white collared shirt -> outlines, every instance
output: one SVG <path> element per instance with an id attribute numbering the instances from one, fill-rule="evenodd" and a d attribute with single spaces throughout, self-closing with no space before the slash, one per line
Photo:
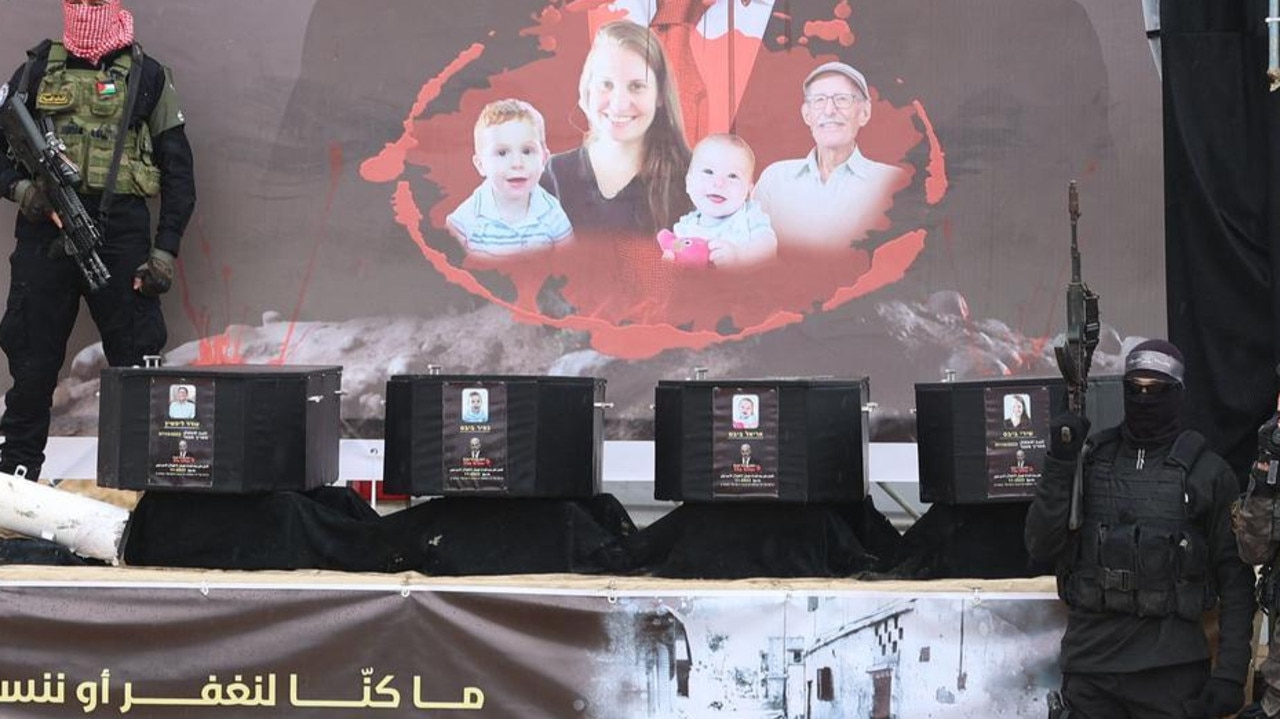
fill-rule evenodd
<path id="1" fill-rule="evenodd" d="M 891 206 L 893 194 L 908 184 L 909 176 L 901 168 L 869 160 L 856 147 L 850 158 L 833 170 L 824 182 L 818 166 L 816 148 L 805 158 L 774 162 L 763 171 L 753 195 L 770 218 L 778 238 L 779 252 L 785 252 L 788 247 L 815 249 L 837 249 L 850 247 L 866 238 L 868 231 L 887 229 L 890 223 L 886 213 Z"/>

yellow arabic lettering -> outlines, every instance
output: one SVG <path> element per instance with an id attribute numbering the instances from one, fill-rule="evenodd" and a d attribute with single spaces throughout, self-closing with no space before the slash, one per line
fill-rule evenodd
<path id="1" fill-rule="evenodd" d="M 275 696 L 276 688 L 276 675 L 273 673 L 266 676 L 267 686 L 267 695 L 263 697 L 263 675 L 254 675 L 254 686 L 252 694 L 253 699 L 246 698 L 239 703 L 245 706 L 275 706 L 276 702 Z M 250 691 L 246 685 L 245 692 Z M 228 687 L 230 692 L 232 687 Z M 241 678 L 237 675 L 236 679 Z"/>
<path id="2" fill-rule="evenodd" d="M 64 704 L 65 692 L 65 674 L 60 671 L 57 675 L 57 688 L 56 695 L 52 696 L 51 703 Z M 46 674 L 46 681 L 50 675 Z"/>
<path id="3" fill-rule="evenodd" d="M 201 688 L 199 698 L 179 697 L 133 697 L 131 682 L 126 682 L 126 698 L 120 713 L 125 713 L 135 705 L 192 706 L 275 706 L 275 674 L 269 674 L 266 678 L 266 696 L 263 688 L 264 676 L 255 674 L 253 681 L 253 688 L 243 681 L 243 675 L 235 675 L 232 682 L 224 686 L 218 682 L 217 675 L 210 675 L 209 680 Z"/>
<path id="4" fill-rule="evenodd" d="M 97 685 L 94 681 L 85 681 L 76 686 L 76 696 L 82 705 L 82 709 L 86 714 L 95 710 L 98 706 Z"/>
<path id="5" fill-rule="evenodd" d="M 386 675 L 376 686 L 374 690 L 377 694 L 391 697 L 388 699 L 373 703 L 370 705 L 381 708 L 398 708 L 400 704 L 400 694 L 398 690 L 386 686 L 394 679 L 394 675 Z"/>
<path id="6" fill-rule="evenodd" d="M 132 682 L 124 682 L 124 700 L 120 708 L 120 713 L 123 714 L 127 713 L 132 707 L 133 702 L 132 695 Z"/>
<path id="7" fill-rule="evenodd" d="M 7 703 L 22 703 L 27 701 L 27 696 L 21 693 L 22 680 L 5 680 L 0 680 L 0 702 Z"/>
<path id="8" fill-rule="evenodd" d="M 35 679 L 26 679 L 27 691 L 23 692 L 22 688 L 23 684 L 23 680 L 13 680 L 12 685 L 12 692 L 10 693 L 4 685 L 0 685 L 0 695 L 7 697 L 9 701 L 16 703 L 29 703 L 35 692 Z"/>
<path id="9" fill-rule="evenodd" d="M 218 683 L 216 675 L 210 675 L 209 680 L 201 689 L 200 695 L 203 702 L 214 705 L 222 703 L 222 685 Z"/>
<path id="10" fill-rule="evenodd" d="M 483 691 L 477 687 L 465 687 L 463 691 L 463 702 L 434 702 L 424 701 L 421 695 L 421 677 L 415 676 L 413 682 L 414 706 L 419 709 L 453 709 L 468 710 L 473 709 L 478 710 L 483 708 L 485 699 Z"/>
<path id="11" fill-rule="evenodd" d="M 247 684 L 243 683 L 241 675 L 235 675 L 233 683 L 226 685 L 227 697 L 225 701 L 226 705 L 256 705 L 256 701 L 251 700 L 251 691 Z"/>
<path id="12" fill-rule="evenodd" d="M 361 669 L 362 681 L 362 698 L 358 700 L 327 700 L 299 699 L 298 692 L 297 674 L 290 674 L 290 701 L 292 706 L 328 707 L 337 708 L 349 707 L 362 708 L 398 708 L 400 698 L 398 690 L 385 688 L 395 675 L 386 675 L 377 685 L 377 690 L 379 694 L 391 696 L 389 700 L 372 700 L 374 689 L 372 681 L 373 667 Z"/>
<path id="13" fill-rule="evenodd" d="M 243 680 L 243 676 L 238 674 L 233 676 L 233 682 L 225 686 L 225 696 L 221 685 L 216 684 L 216 676 L 210 676 L 210 681 L 202 690 L 201 695 L 206 701 L 223 706 L 275 706 L 275 686 L 276 678 L 274 674 L 267 675 L 267 695 L 263 697 L 263 675 L 255 675 L 253 679 L 254 686 L 252 690 Z"/>
<path id="14" fill-rule="evenodd" d="M 0 680 L 0 703 L 32 703 L 36 704 L 55 703 L 63 703 L 65 692 L 65 674 L 60 672 L 57 676 L 57 689 L 55 693 L 53 686 L 53 672 L 45 672 L 39 682 L 33 678 L 25 680 Z M 23 690 L 24 682 L 26 688 Z"/>
<path id="15" fill-rule="evenodd" d="M 202 697 L 197 699 L 177 697 L 134 697 L 132 691 L 132 682 L 125 682 L 125 699 L 120 710 L 122 714 L 128 712 L 134 705 L 159 706 L 216 706 L 217 702 L 211 702 Z"/>
<path id="16" fill-rule="evenodd" d="M 102 680 L 102 689 L 100 697 L 100 700 L 103 705 L 108 705 L 110 702 L 110 669 L 104 668 L 100 675 Z"/>

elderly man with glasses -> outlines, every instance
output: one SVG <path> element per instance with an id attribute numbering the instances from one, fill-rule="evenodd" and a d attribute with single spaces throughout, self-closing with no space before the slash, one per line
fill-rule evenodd
<path id="1" fill-rule="evenodd" d="M 771 219 L 778 238 L 779 256 L 801 253 L 845 251 L 863 241 L 871 230 L 888 229 L 887 211 L 892 203 L 892 195 L 910 181 L 900 168 L 868 159 L 858 146 L 858 134 L 871 118 L 871 101 L 865 77 L 853 67 L 841 62 L 828 62 L 812 70 L 803 82 L 802 120 L 810 129 L 816 147 L 805 158 L 779 161 L 764 169 L 753 195 Z"/>

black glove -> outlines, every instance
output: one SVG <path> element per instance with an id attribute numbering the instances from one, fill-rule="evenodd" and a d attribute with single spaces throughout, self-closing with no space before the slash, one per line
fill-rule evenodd
<path id="1" fill-rule="evenodd" d="M 1268 475 L 1273 462 L 1280 462 L 1280 414 L 1270 419 L 1258 429 L 1258 454 L 1255 462 L 1250 471 L 1251 490 L 1275 493 L 1277 486 L 1269 483 L 1273 479 Z"/>
<path id="2" fill-rule="evenodd" d="M 1089 432 L 1090 422 L 1085 418 L 1069 412 L 1064 412 L 1054 417 L 1051 422 L 1049 454 L 1058 460 L 1073 461 L 1079 456 Z"/>
<path id="3" fill-rule="evenodd" d="M 48 220 L 53 209 L 46 195 L 35 182 L 27 179 L 21 179 L 15 183 L 12 189 L 12 200 L 17 203 L 22 214 L 30 222 L 35 223 Z"/>
<path id="4" fill-rule="evenodd" d="M 157 248 L 152 250 L 150 256 L 147 261 L 138 267 L 135 273 L 135 289 L 145 296 L 154 297 L 165 293 L 171 288 L 175 273 L 174 263 L 175 257 L 168 252 Z"/>
<path id="5" fill-rule="evenodd" d="M 1280 458 L 1280 414 L 1276 414 L 1261 426 L 1258 431 L 1258 450 L 1260 455 L 1268 454 L 1273 458 Z"/>
<path id="6" fill-rule="evenodd" d="M 1184 708 L 1189 719 L 1214 719 L 1236 713 L 1244 704 L 1244 691 L 1243 684 L 1231 680 L 1214 677 L 1208 680 L 1197 697 L 1184 703 Z"/>

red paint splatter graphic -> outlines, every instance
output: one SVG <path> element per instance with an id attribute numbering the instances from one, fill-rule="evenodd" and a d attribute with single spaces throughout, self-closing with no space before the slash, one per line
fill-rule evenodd
<path id="1" fill-rule="evenodd" d="M 184 312 L 196 330 L 198 341 L 197 355 L 192 364 L 202 366 L 247 363 L 243 351 L 243 324 L 231 324 L 222 333 L 212 334 L 212 317 L 208 307 L 196 307 L 190 295 L 186 274 L 187 262 L 180 258 L 177 264 L 181 302 Z M 285 365 L 290 363 L 291 351 L 303 343 L 305 336 L 295 337 L 302 309 L 313 279 L 320 248 L 329 235 L 328 231 L 335 197 L 342 174 L 344 162 L 340 144 L 332 144 L 329 149 L 329 183 L 322 212 L 317 217 L 318 226 L 293 311 L 285 326 L 277 355 L 264 363 L 270 365 Z M 228 320 L 235 316 L 229 305 L 232 295 L 233 268 L 222 263 L 219 267 L 223 296 L 229 304 L 222 311 Z M 199 238 L 200 257 L 206 263 L 217 264 L 197 213 L 194 225 Z M 241 323 L 247 310 L 242 309 L 240 313 Z"/>
<path id="2" fill-rule="evenodd" d="M 638 360 L 672 348 L 698 349 L 762 334 L 801 321 L 809 314 L 831 310 L 901 280 L 926 246 L 924 229 L 895 226 L 893 204 L 910 194 L 936 206 L 947 192 L 945 154 L 920 99 L 899 106 L 881 96 L 871 78 L 870 120 L 857 134 L 857 145 L 868 158 L 899 168 L 902 179 L 883 200 L 882 213 L 871 212 L 865 239 L 836 242 L 823 249 L 781 241 L 776 258 L 754 266 L 718 269 L 665 262 L 656 237 L 647 233 L 598 235 L 578 229 L 569 242 L 511 257 L 490 257 L 468 252 L 446 229 L 445 218 L 467 199 L 482 181 L 473 164 L 475 121 L 486 104 L 502 98 L 520 98 L 537 107 L 545 119 L 548 147 L 553 154 L 581 147 L 589 123 L 579 105 L 578 86 L 594 29 L 619 16 L 599 0 L 579 0 L 551 6 L 536 14 L 521 36 L 534 37 L 546 57 L 490 75 L 486 84 L 462 91 L 454 109 L 435 106 L 447 82 L 486 53 L 501 52 L 501 39 L 471 45 L 421 87 L 405 119 L 403 133 L 361 164 L 360 177 L 371 183 L 393 183 L 390 202 L 395 217 L 435 272 L 482 299 L 506 308 L 517 321 L 589 333 L 593 348 L 613 356 Z M 801 81 L 814 66 L 838 58 L 799 48 L 775 50 L 738 31 L 686 43 L 687 32 L 657 31 L 674 65 L 699 75 L 697 107 L 684 109 L 689 93 L 679 94 L 692 141 L 705 134 L 733 130 L 751 146 L 755 156 L 755 176 L 775 161 L 805 157 L 815 140 L 800 117 Z M 854 43 L 849 2 L 840 2 L 825 29 L 807 26 L 804 33 L 848 46 Z"/>
<path id="3" fill-rule="evenodd" d="M 822 21 L 810 21 L 805 23 L 804 28 L 805 39 L 814 38 L 838 43 L 846 48 L 855 44 L 856 36 L 848 20 L 852 15 L 852 9 L 847 0 L 843 0 L 834 8 L 834 19 Z"/>
<path id="4" fill-rule="evenodd" d="M 196 306 L 190 292 L 190 285 L 187 279 L 187 261 L 180 256 L 176 265 L 180 302 L 184 313 L 195 328 L 198 339 L 197 357 L 194 365 L 243 364 L 242 337 L 227 331 L 212 335 L 212 318 L 209 308 Z M 211 246 L 205 234 L 200 215 L 195 214 L 192 225 L 198 237 L 199 256 L 207 262 L 214 262 Z M 227 318 L 234 316 L 229 305 L 232 294 L 230 288 L 232 269 L 223 263 L 219 269 L 222 282 L 223 296 L 227 303 L 223 310 Z"/>
<path id="5" fill-rule="evenodd" d="M 948 182 L 945 163 L 945 154 L 934 131 L 932 123 L 919 100 L 915 100 L 912 104 L 916 113 L 925 129 L 930 149 L 927 167 L 927 177 L 925 182 L 926 198 L 929 204 L 934 205 L 941 201 L 948 188 Z"/>

